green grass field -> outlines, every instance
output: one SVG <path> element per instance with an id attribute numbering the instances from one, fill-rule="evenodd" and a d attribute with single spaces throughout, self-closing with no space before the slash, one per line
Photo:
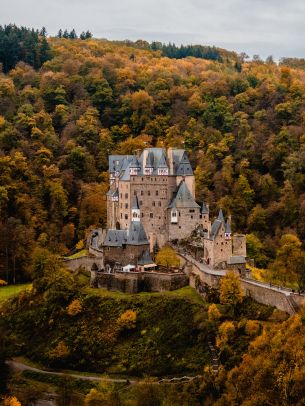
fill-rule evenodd
<path id="1" fill-rule="evenodd" d="M 82 249 L 84 250 L 79 251 L 72 255 L 65 258 L 71 259 L 74 259 L 79 258 L 83 256 L 89 255 L 89 251 L 86 249 Z"/>
<path id="2" fill-rule="evenodd" d="M 22 291 L 32 286 L 30 285 L 32 284 L 20 284 L 18 285 L 1 286 L 0 289 L 0 302 L 8 299 L 13 297 L 17 295 Z"/>

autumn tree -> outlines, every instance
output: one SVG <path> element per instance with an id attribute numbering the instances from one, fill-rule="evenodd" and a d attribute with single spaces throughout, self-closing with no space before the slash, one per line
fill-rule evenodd
<path id="1" fill-rule="evenodd" d="M 172 268 L 175 267 L 179 267 L 180 263 L 179 257 L 177 255 L 174 249 L 168 246 L 164 246 L 166 247 L 161 248 L 157 254 L 155 259 L 157 264 L 161 266 L 166 268 L 168 271 Z"/>
<path id="2" fill-rule="evenodd" d="M 241 304 L 243 300 L 243 294 L 238 274 L 233 271 L 229 271 L 220 281 L 220 303 L 225 304 L 235 307 L 239 304 Z"/>

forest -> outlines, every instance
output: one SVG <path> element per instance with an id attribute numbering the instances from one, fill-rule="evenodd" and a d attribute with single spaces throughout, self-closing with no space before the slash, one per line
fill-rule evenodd
<path id="1" fill-rule="evenodd" d="M 84 31 L 78 39 L 76 32 L 64 30 L 54 38 L 47 37 L 46 32 L 7 26 L 0 28 L 0 59 L 2 66 L 0 77 L 0 275 L 1 283 L 33 282 L 31 286 L 1 306 L 0 329 L 0 374 L 6 374 L 4 360 L 20 354 L 50 367 L 119 374 L 128 371 L 142 378 L 152 371 L 155 375 L 198 372 L 199 378 L 172 388 L 145 381 L 126 392 L 118 391 L 111 385 L 84 388 L 85 404 L 144 406 L 153 405 L 299 405 L 304 404 L 304 310 L 289 318 L 278 311 L 254 302 L 242 295 L 238 279 L 229 275 L 224 281 L 219 293 L 211 291 L 204 301 L 191 287 L 170 294 L 131 296 L 89 289 L 88 274 L 73 274 L 64 268 L 60 258 L 84 247 L 88 234 L 92 228 L 106 226 L 106 193 L 108 189 L 108 157 L 110 153 L 129 154 L 149 146 L 186 148 L 195 172 L 197 201 L 209 203 L 214 217 L 220 208 L 232 215 L 233 231 L 247 234 L 248 255 L 255 260 L 257 277 L 301 289 L 305 286 L 305 80 L 304 61 L 289 58 L 276 65 L 270 57 L 265 63 L 259 58 L 248 61 L 232 52 L 205 47 L 199 48 L 136 42 L 97 40 Z M 214 337 L 221 365 L 216 375 L 211 372 L 207 344 Z M 33 373 L 17 377 L 17 386 L 42 377 Z M 66 390 L 65 378 L 57 381 L 57 386 Z M 13 397 L 8 405 L 20 405 Z M 29 403 L 34 391 L 26 395 Z"/>
<path id="2" fill-rule="evenodd" d="M 305 148 L 305 111 L 304 96 L 305 74 L 304 69 L 275 64 L 270 57 L 267 63 L 259 60 L 237 64 L 235 59 L 215 61 L 191 57 L 179 59 L 163 57 L 161 52 L 127 44 L 95 39 L 46 38 L 45 33 L 8 26 L 0 30 L 0 40 L 7 41 L 14 35 L 18 37 L 23 35 L 34 42 L 27 52 L 12 58 L 9 52 L 2 56 L 3 72 L 0 77 L 0 269 L 2 277 L 10 281 L 19 281 L 31 276 L 31 255 L 37 247 L 47 247 L 52 251 L 67 255 L 75 246 L 81 247 L 90 227 L 105 226 L 106 209 L 104 195 L 107 190 L 107 156 L 111 153 L 130 153 L 148 146 L 184 147 L 190 156 L 196 178 L 196 194 L 198 202 L 205 200 L 216 213 L 219 207 L 232 214 L 234 231 L 248 233 L 248 251 L 258 267 L 268 268 L 263 277 L 302 286 L 304 278 L 305 204 L 304 160 Z M 47 42 L 47 58 L 41 56 L 38 66 L 33 55 L 37 55 L 37 46 Z"/>

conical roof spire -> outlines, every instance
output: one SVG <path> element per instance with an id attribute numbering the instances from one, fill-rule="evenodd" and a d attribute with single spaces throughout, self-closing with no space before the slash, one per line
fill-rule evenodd
<path id="1" fill-rule="evenodd" d="M 225 221 L 224 218 L 223 212 L 221 208 L 219 211 L 218 218 L 217 219 L 223 222 Z"/>

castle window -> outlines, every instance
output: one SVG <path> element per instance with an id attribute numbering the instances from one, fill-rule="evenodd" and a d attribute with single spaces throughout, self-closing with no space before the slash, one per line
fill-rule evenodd
<path id="1" fill-rule="evenodd" d="M 144 192 L 145 191 L 141 190 L 141 196 L 145 195 L 144 194 Z"/>
<path id="2" fill-rule="evenodd" d="M 125 214 L 125 218 L 127 221 L 128 217 L 128 214 Z"/>
<path id="3" fill-rule="evenodd" d="M 194 209 L 190 209 L 189 211 L 190 213 L 194 213 L 196 211 Z"/>
<path id="4" fill-rule="evenodd" d="M 136 190 L 134 190 L 134 194 L 136 197 L 137 193 Z"/>
<path id="5" fill-rule="evenodd" d="M 121 214 L 121 220 L 123 217 L 121 212 Z"/>
<path id="6" fill-rule="evenodd" d="M 193 215 L 191 215 L 191 219 L 193 219 Z"/>
<path id="7" fill-rule="evenodd" d="M 148 190 L 148 196 L 150 196 L 150 190 Z"/>
<path id="8" fill-rule="evenodd" d="M 128 196 L 128 193 L 125 193 L 125 197 L 127 200 Z"/>
<path id="9" fill-rule="evenodd" d="M 120 193 L 120 198 L 122 198 L 122 193 Z"/>
<path id="10" fill-rule="evenodd" d="M 159 201 L 159 207 L 161 207 L 161 201 Z"/>
<path id="11" fill-rule="evenodd" d="M 142 219 L 144 217 L 144 213 L 142 211 L 141 216 L 142 214 Z"/>
<path id="12" fill-rule="evenodd" d="M 128 209 L 128 203 L 125 203 L 125 209 Z"/>
<path id="13" fill-rule="evenodd" d="M 159 191 L 157 189 L 155 193 L 156 195 L 157 197 L 159 195 Z"/>
<path id="14" fill-rule="evenodd" d="M 155 208 L 155 201 L 153 201 L 152 204 Z"/>
<path id="15" fill-rule="evenodd" d="M 153 213 L 150 213 L 150 218 L 153 218 Z"/>

